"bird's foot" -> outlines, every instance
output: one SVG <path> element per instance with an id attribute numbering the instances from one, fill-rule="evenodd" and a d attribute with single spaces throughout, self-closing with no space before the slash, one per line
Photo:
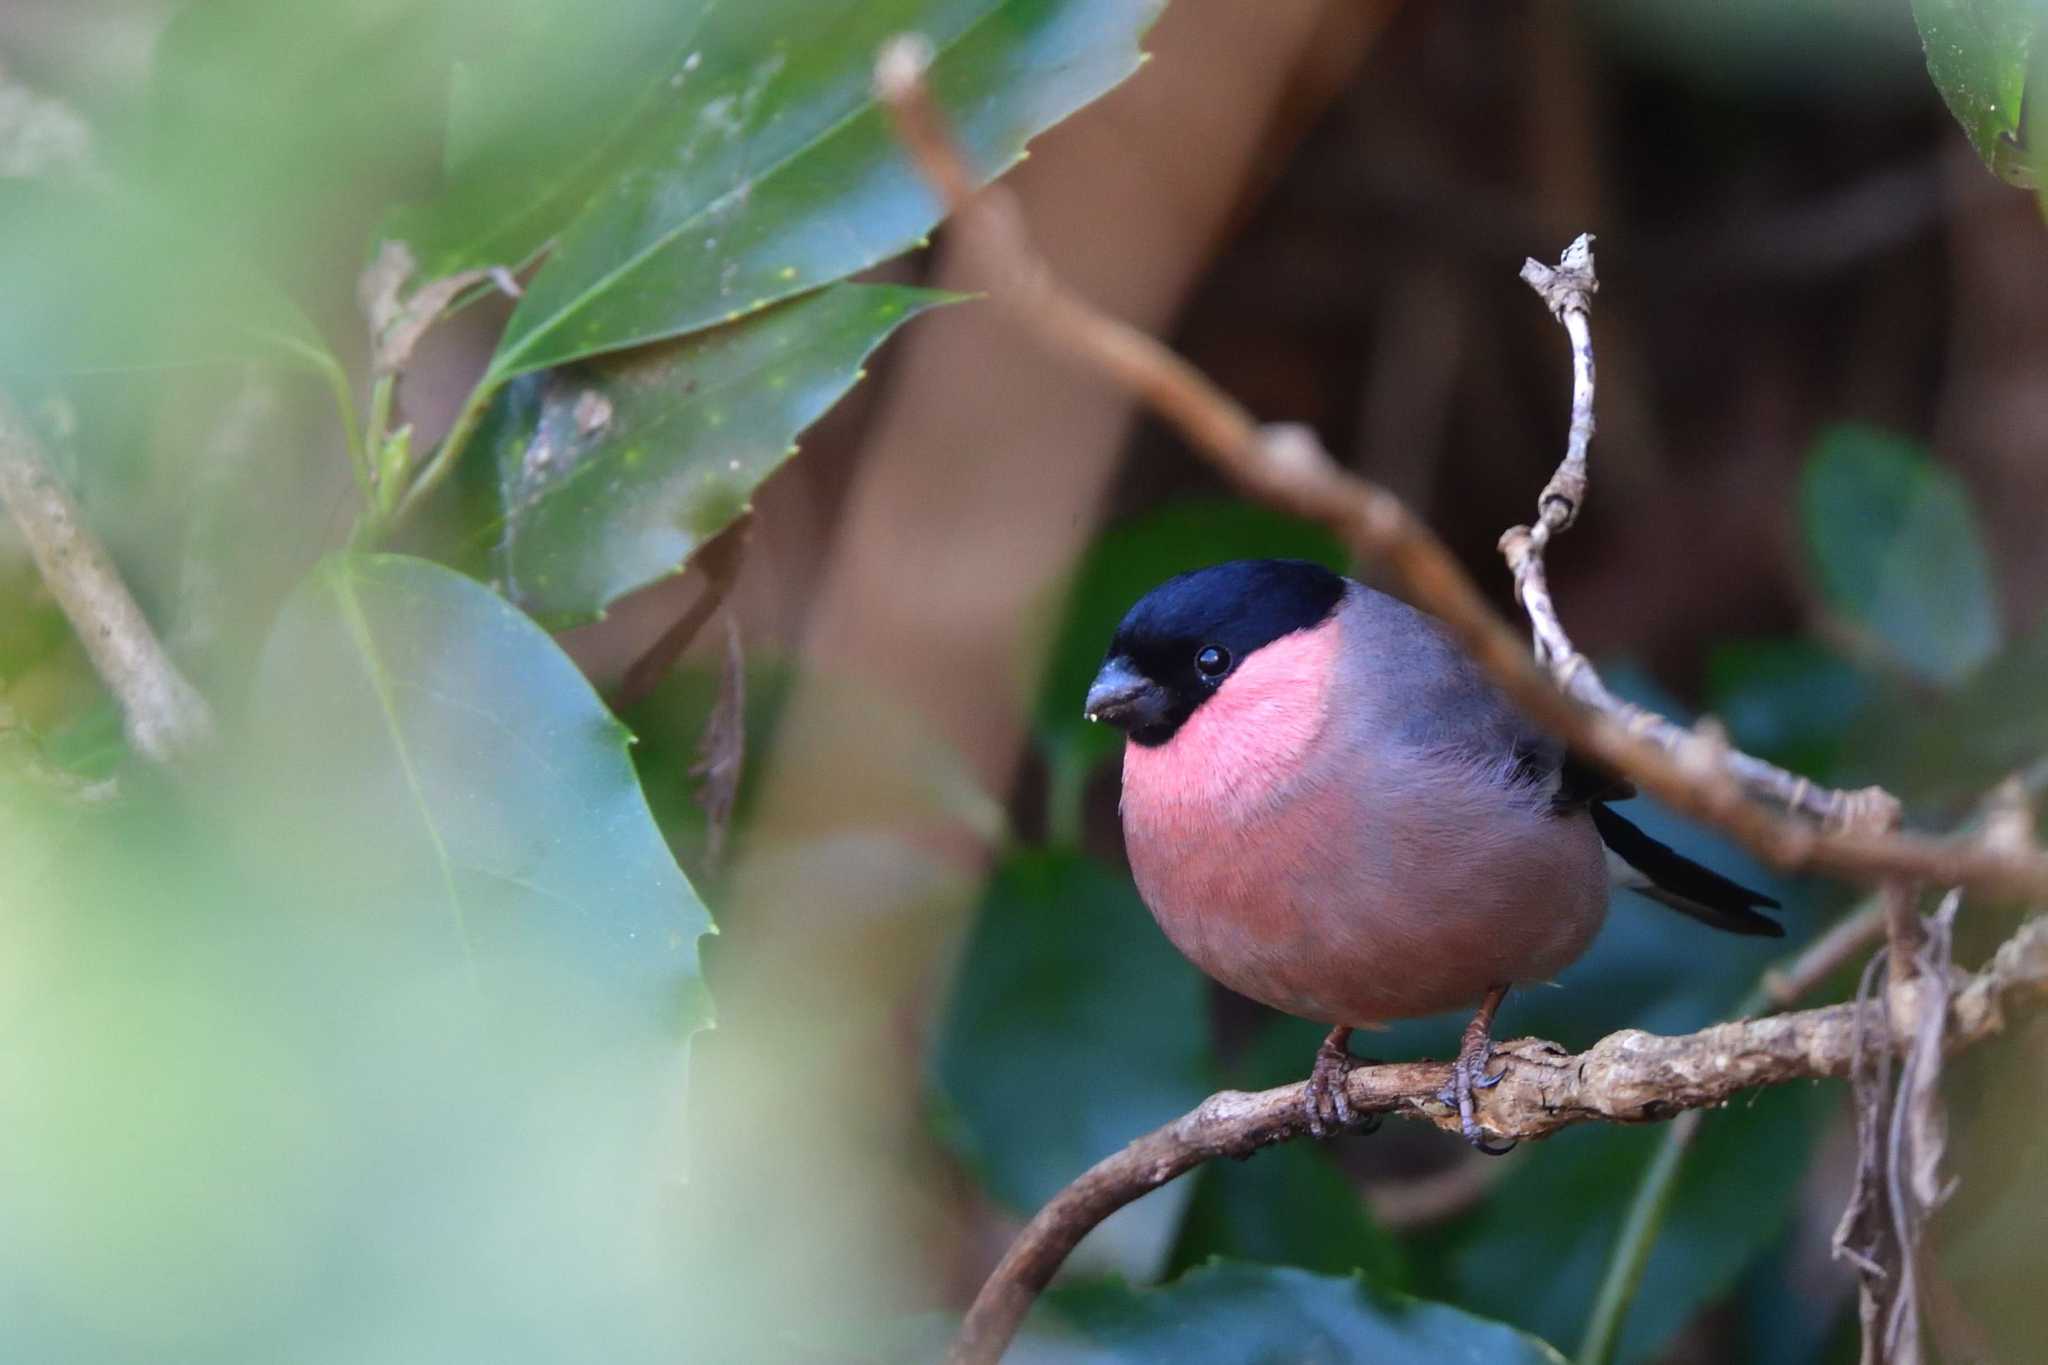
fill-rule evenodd
<path id="1" fill-rule="evenodd" d="M 1505 986 L 1489 992 L 1479 1012 L 1466 1028 L 1450 1079 L 1438 1096 L 1441 1102 L 1458 1110 L 1462 1135 L 1474 1149 L 1488 1156 L 1500 1156 L 1512 1151 L 1517 1144 L 1512 1138 L 1498 1143 L 1490 1140 L 1476 1120 L 1474 1092 L 1491 1088 L 1499 1084 L 1506 1072 L 1488 1073 L 1494 1050 L 1490 1034 L 1493 1017 L 1505 992 Z"/>
<path id="2" fill-rule="evenodd" d="M 1318 1048 L 1304 1095 L 1307 1127 L 1313 1138 L 1324 1139 L 1334 1132 L 1355 1129 L 1362 1134 L 1377 1131 L 1382 1116 L 1370 1114 L 1361 1124 L 1351 1107 L 1346 1092 L 1347 1077 L 1358 1061 L 1349 1053 L 1348 1044 L 1352 1028 L 1334 1028 Z"/>

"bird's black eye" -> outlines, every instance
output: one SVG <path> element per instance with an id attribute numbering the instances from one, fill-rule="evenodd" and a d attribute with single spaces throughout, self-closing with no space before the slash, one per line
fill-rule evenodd
<path id="1" fill-rule="evenodd" d="M 1199 672 L 1209 679 L 1217 678 L 1227 672 L 1231 665 L 1231 657 L 1228 651 L 1219 646 L 1209 645 L 1200 650 L 1195 659 L 1195 663 Z"/>

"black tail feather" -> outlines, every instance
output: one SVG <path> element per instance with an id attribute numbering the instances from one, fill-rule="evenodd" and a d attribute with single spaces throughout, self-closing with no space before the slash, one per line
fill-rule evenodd
<path id="1" fill-rule="evenodd" d="M 1682 856 L 1597 801 L 1589 806 L 1596 828 L 1607 848 L 1650 881 L 1642 893 L 1713 927 L 1740 934 L 1782 938 L 1785 930 L 1777 921 L 1757 912 L 1757 907 L 1778 908 L 1778 901 L 1746 888 Z"/>

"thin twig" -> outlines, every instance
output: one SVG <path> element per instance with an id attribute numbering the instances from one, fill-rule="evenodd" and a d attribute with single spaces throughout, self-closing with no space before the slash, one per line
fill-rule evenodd
<path id="1" fill-rule="evenodd" d="M 701 590 L 681 616 L 628 668 L 610 702 L 615 710 L 629 709 L 653 693 L 726 599 L 736 578 L 751 534 L 751 513 L 746 513 L 693 554 L 690 563 L 702 578 Z"/>
<path id="2" fill-rule="evenodd" d="M 1537 658 L 1547 664 L 1560 689 L 1590 707 L 1618 718 L 1635 734 L 1648 736 L 1664 749 L 1683 758 L 1698 736 L 1614 696 L 1568 637 L 1547 585 L 1545 552 L 1552 537 L 1573 525 L 1589 492 L 1588 450 L 1593 433 L 1596 372 L 1590 325 L 1591 301 L 1598 288 L 1591 234 L 1582 234 L 1568 245 L 1555 268 L 1527 259 L 1520 274 L 1567 330 L 1573 373 L 1571 412 L 1565 455 L 1539 496 L 1536 524 L 1508 530 L 1499 544 L 1513 574 L 1517 596 L 1530 617 Z M 1888 829 L 1896 824 L 1899 803 L 1876 787 L 1854 792 L 1829 789 L 1749 755 L 1729 751 L 1719 755 L 1722 767 L 1747 789 L 1825 823 Z"/>
<path id="3" fill-rule="evenodd" d="M 213 725 L 209 708 L 172 663 L 106 552 L 85 524 L 76 503 L 48 467 L 33 433 L 8 399 L 0 395 L 0 499 L 20 531 L 45 582 L 70 621 L 93 664 L 123 709 L 126 735 L 138 753 L 163 764 L 193 752 L 211 739 Z"/>
<path id="4" fill-rule="evenodd" d="M 1803 951 L 1789 969 L 1768 972 L 1759 986 L 1760 996 L 1746 1013 L 1790 1007 L 1873 945 L 1886 938 L 1890 928 L 1890 908 L 1883 888 L 1853 908 Z M 1957 835 L 1974 835 L 1990 846 L 2024 851 L 2033 848 L 2031 801 L 2048 790 L 2048 759 L 2006 778 L 1987 795 L 1979 812 L 1956 828 Z"/>
<path id="5" fill-rule="evenodd" d="M 1787 1008 L 1812 990 L 1884 937 L 1887 919 L 1881 902 L 1873 898 L 1838 920 L 1787 969 L 1768 973 L 1760 988 L 1761 1008 Z"/>
<path id="6" fill-rule="evenodd" d="M 1727 750 L 1705 754 L 1698 736 L 1611 697 L 1559 630 L 1550 661 L 1570 680 L 1562 690 L 1531 658 L 1518 633 L 1494 611 L 1450 552 L 1392 494 L 1337 467 L 1313 434 L 1299 427 L 1265 428 L 1189 363 L 1154 338 L 1103 314 L 1064 286 L 1033 250 L 1014 199 L 999 186 L 972 193 L 974 177 L 944 127 L 923 80 L 923 40 L 899 37 L 886 46 L 877 64 L 876 86 L 901 139 L 953 214 L 960 245 L 990 279 L 993 299 L 1052 349 L 1088 365 L 1142 399 L 1250 497 L 1333 529 L 1360 558 L 1384 563 L 1411 600 L 1432 612 L 1527 716 L 1575 749 L 1687 815 L 1727 832 L 1776 868 L 1817 870 L 1872 884 L 1899 875 L 2024 899 L 2048 900 L 2048 857 L 1956 841 L 1870 830 L 1856 817 L 1889 800 L 1880 793 L 1831 793 L 1750 756 Z M 1750 799 L 1749 790 L 1791 810 L 1832 816 L 1820 823 L 1786 817 Z M 1510 533 L 1510 564 L 1530 538 Z"/>

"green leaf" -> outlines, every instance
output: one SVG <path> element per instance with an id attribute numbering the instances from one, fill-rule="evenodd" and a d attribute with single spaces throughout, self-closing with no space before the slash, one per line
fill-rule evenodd
<path id="1" fill-rule="evenodd" d="M 421 953 L 472 974 L 489 996 L 525 1014 L 541 1006 L 525 993 L 538 981 L 600 984 L 613 1029 L 678 1045 L 707 1020 L 696 941 L 710 929 L 710 917 L 660 839 L 627 755 L 628 736 L 545 632 L 488 590 L 449 570 L 401 556 L 339 556 L 326 561 L 286 603 L 260 662 L 255 692 L 256 751 L 269 772 L 307 777 L 277 794 L 283 824 L 310 822 L 360 853 L 342 912 L 361 914 L 368 905 Z"/>
<path id="2" fill-rule="evenodd" d="M 1380 1288 L 1407 1289 L 1410 1277 L 1401 1245 L 1371 1216 L 1361 1191 L 1338 1168 L 1331 1145 L 1295 1142 L 1263 1149 L 1245 1161 L 1209 1162 L 1193 1178 L 1197 1189 L 1185 1216 L 1171 1265 L 1174 1270 L 1190 1269 L 1217 1256 L 1344 1275 L 1357 1269 Z M 1308 1072 L 1318 1039 L 1319 1029 L 1273 1014 L 1245 1051 L 1228 1065 L 1223 1082 L 1232 1089 L 1258 1090 L 1301 1080 Z"/>
<path id="3" fill-rule="evenodd" d="M 481 44 L 529 0 L 193 0 L 172 12 L 152 47 L 146 109 L 127 159 L 150 185 L 211 234 L 234 243 L 238 253 L 280 273 L 305 270 L 307 287 L 316 287 L 314 268 L 326 282 L 345 285 L 352 272 L 344 247 L 383 215 L 383 199 L 430 169 L 442 112 L 441 92 L 451 55 L 467 44 Z M 317 266 L 308 253 L 318 243 Z"/>
<path id="4" fill-rule="evenodd" d="M 0 327 L 0 373 L 42 375 L 256 362 L 300 367 L 331 375 L 340 368 L 313 326 L 286 296 L 221 243 L 153 201 L 129 191 L 89 190 L 45 182 L 0 180 L 0 291 L 9 303 Z"/>
<path id="5" fill-rule="evenodd" d="M 618 597 L 678 570 L 689 555 L 743 512 L 758 486 L 795 451 L 794 439 L 858 380 L 864 358 L 903 322 L 950 296 L 905 287 L 840 284 L 787 302 L 732 325 L 656 347 L 516 380 L 499 392 L 476 440 L 489 459 L 471 462 L 469 478 L 490 488 L 471 488 L 460 564 L 495 580 L 513 600 L 543 621 L 557 626 L 595 618 Z"/>
<path id="6" fill-rule="evenodd" d="M 1359 1277 L 1322 1276 L 1295 1269 L 1217 1261 L 1158 1289 L 1139 1290 L 1115 1283 L 1066 1286 L 1052 1291 L 1030 1321 L 1033 1332 L 1017 1354 L 1033 1362 L 1087 1361 L 1089 1365 L 1204 1365 L 1244 1365 L 1248 1362 L 1371 1362 L 1375 1365 L 1435 1365 L 1467 1361 L 1498 1365 L 1562 1365 L 1563 1357 L 1542 1341 L 1453 1307 L 1379 1289 Z M 1518 1270 L 1509 1287 L 1524 1282 Z"/>
<path id="7" fill-rule="evenodd" d="M 1826 780 L 1838 758 L 1845 735 L 1873 690 L 1870 678 L 1829 650 L 1805 639 L 1756 639 L 1716 643 L 1708 661 L 1707 710 L 1727 725 L 1739 748 L 1819 780 Z"/>
<path id="8" fill-rule="evenodd" d="M 656 821 L 686 871 L 707 866 L 708 818 L 698 796 L 705 782 L 698 769 L 702 739 L 720 699 L 722 667 L 679 664 L 647 695 L 617 712 L 636 737 L 632 758 Z M 737 788 L 732 827 L 744 830 L 752 814 L 752 801 L 761 791 L 762 768 L 773 750 L 773 739 L 798 675 L 786 662 L 750 650 L 744 673 L 744 723 L 743 770 Z M 718 890 L 698 876 L 702 889 L 716 900 Z"/>
<path id="9" fill-rule="evenodd" d="M 1321 529 L 1254 504 L 1216 498 L 1197 498 L 1176 503 L 1108 529 L 1091 547 L 1076 570 L 1065 596 L 1065 608 L 1038 693 L 1036 728 L 1040 740 L 1056 754 L 1077 755 L 1090 766 L 1117 752 L 1123 738 L 1109 727 L 1090 724 L 1082 716 L 1082 702 L 1119 621 L 1141 596 L 1176 573 L 1235 558 L 1286 557 L 1310 559 L 1342 572 L 1349 562 L 1340 542 Z"/>
<path id="10" fill-rule="evenodd" d="M 1074 853 L 1022 852 L 999 867 L 977 916 L 935 1049 L 934 1079 L 944 1103 L 947 1135 L 978 1169 L 990 1194 L 1013 1210 L 1031 1211 L 1097 1160 L 1194 1107 L 1211 1089 L 1205 984 L 1160 933 L 1126 877 Z"/>
<path id="11" fill-rule="evenodd" d="M 2018 185 L 2029 185 L 2033 178 L 2020 138 L 2030 60 L 2040 41 L 2045 16 L 2041 0 L 1913 0 L 1912 9 L 1925 50 L 1929 75 L 1985 164 L 2003 179 Z"/>
<path id="12" fill-rule="evenodd" d="M 655 114 L 657 101 L 674 95 L 673 78 L 691 79 L 690 42 L 719 0 L 617 0 L 597 7 L 572 0 L 522 0 L 491 18 L 489 43 L 453 70 L 449 98 L 445 187 L 436 198 L 398 210 L 383 227 L 382 238 L 405 242 L 417 259 L 421 279 L 432 279 L 496 265 L 516 268 L 531 259 L 589 202 L 600 195 L 635 131 Z"/>
<path id="13" fill-rule="evenodd" d="M 720 1253 L 677 1216 L 687 1035 L 704 1017 L 694 941 L 707 921 L 655 835 L 626 763 L 622 733 L 547 636 L 484 588 L 432 564 L 386 558 L 328 560 L 286 605 L 255 682 L 253 725 L 222 729 L 235 751 L 167 782 L 140 764 L 119 773 L 120 799 L 80 810 L 0 787 L 0 897 L 8 924 L 7 1038 L 0 1060 L 0 1217 L 9 1233 L 0 1249 L 0 1359 L 288 1361 L 341 1322 L 347 1358 L 524 1361 L 721 1359 L 692 1339 L 717 1310 L 677 1305 L 700 1281 L 678 1265 Z"/>
<path id="14" fill-rule="evenodd" d="M 1027 139 L 1115 85 L 1137 67 L 1137 41 L 1161 0 L 750 0 L 714 6 L 669 73 L 651 120 L 602 179 L 603 187 L 562 235 L 515 311 L 489 369 L 488 383 L 580 358 L 695 331 L 869 267 L 916 244 L 939 217 L 939 206 L 895 143 L 870 87 L 878 45 L 898 31 L 919 30 L 935 44 L 932 86 L 978 173 L 991 177 L 1019 159 Z"/>
<path id="15" fill-rule="evenodd" d="M 1892 688 L 1858 717 L 1845 742 L 1845 773 L 1856 782 L 1880 782 L 1914 801 L 1955 806 L 1966 804 L 2007 774 L 2040 762 L 2048 755 L 2048 708 L 2041 704 L 2048 691 L 2048 617 L 2031 632 L 2015 642 L 1961 686 L 1932 700 L 1914 689 Z"/>
<path id="16" fill-rule="evenodd" d="M 1376 1286 L 1400 1289 L 1408 1278 L 1398 1243 L 1370 1217 L 1362 1195 L 1317 1147 L 1299 1141 L 1261 1150 L 1245 1161 L 1211 1162 L 1199 1172 L 1194 1195 L 1185 1214 L 1172 1263 L 1179 1270 L 1219 1257 L 1253 1260 L 1332 1274 L 1361 1273 Z"/>
<path id="17" fill-rule="evenodd" d="M 1870 428 L 1844 426 L 1825 433 L 1807 462 L 1802 481 L 1802 512 L 1809 553 L 1822 594 L 1832 609 L 1880 642 L 1898 662 L 1929 682 L 1957 683 L 1998 650 L 2000 639 L 1998 610 L 1985 549 L 1966 490 L 1954 475 L 1936 465 L 1913 443 Z"/>

